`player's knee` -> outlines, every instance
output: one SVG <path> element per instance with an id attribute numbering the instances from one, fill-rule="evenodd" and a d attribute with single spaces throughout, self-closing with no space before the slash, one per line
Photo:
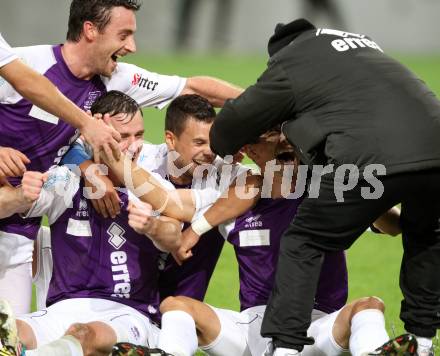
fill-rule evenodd
<path id="1" fill-rule="evenodd" d="M 379 298 L 374 296 L 369 296 L 371 297 L 367 297 L 359 299 L 354 303 L 352 311 L 352 316 L 353 316 L 357 313 L 363 310 L 370 309 L 374 309 L 378 310 L 383 313 L 385 309 L 385 305 L 383 301 Z"/>
<path id="2" fill-rule="evenodd" d="M 75 337 L 80 343 L 83 349 L 84 356 L 94 355 L 94 349 L 90 347 L 93 346 L 93 340 L 95 336 L 93 329 L 86 324 L 76 323 L 71 325 L 68 329 L 65 334 Z"/>
<path id="3" fill-rule="evenodd" d="M 170 311 L 184 311 L 192 315 L 190 306 L 186 302 L 185 297 L 178 296 L 176 297 L 168 297 L 161 302 L 160 307 L 160 312 L 163 314 Z"/>
<path id="4" fill-rule="evenodd" d="M 18 335 L 21 342 L 26 348 L 27 349 L 31 350 L 36 348 L 37 346 L 35 335 L 31 327 L 25 322 L 21 320 L 16 320 Z"/>

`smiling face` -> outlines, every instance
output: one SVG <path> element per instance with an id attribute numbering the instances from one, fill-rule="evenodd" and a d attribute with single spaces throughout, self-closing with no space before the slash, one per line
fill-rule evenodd
<path id="1" fill-rule="evenodd" d="M 193 176 L 194 171 L 199 165 L 210 164 L 215 160 L 215 155 L 211 150 L 209 144 L 209 132 L 213 122 L 209 123 L 190 118 L 186 120 L 184 130 L 177 136 L 172 132 L 167 130 L 165 133 L 166 142 L 169 150 L 174 151 L 178 154 L 178 158 L 173 162 L 178 169 L 188 167 L 182 177 L 177 177 L 184 180 L 188 179 L 191 180 Z"/>
<path id="2" fill-rule="evenodd" d="M 100 32 L 96 27 L 91 38 L 91 51 L 95 62 L 93 65 L 95 73 L 103 76 L 110 77 L 116 68 L 118 58 L 119 58 L 136 51 L 136 46 L 134 36 L 136 29 L 136 19 L 134 11 L 121 6 L 117 7 L 113 7 L 110 11 L 110 21 Z"/>
<path id="3" fill-rule="evenodd" d="M 243 150 L 260 168 L 263 172 L 268 161 L 276 160 L 276 165 L 281 165 L 282 169 L 286 165 L 291 164 L 295 164 L 296 157 L 295 154 L 294 149 L 283 135 L 277 130 L 270 130 L 258 138 L 257 142 L 245 146 Z"/>
<path id="4" fill-rule="evenodd" d="M 131 114 L 121 113 L 110 117 L 112 125 L 116 131 L 120 133 L 121 137 L 121 141 L 119 142 L 119 146 L 122 153 L 129 154 L 132 159 L 135 160 L 137 159 L 142 148 L 144 131 L 144 125 L 143 118 L 140 111 L 133 115 Z"/>

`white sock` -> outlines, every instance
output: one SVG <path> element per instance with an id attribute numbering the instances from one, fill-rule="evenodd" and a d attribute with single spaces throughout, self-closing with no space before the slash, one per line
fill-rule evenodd
<path id="1" fill-rule="evenodd" d="M 355 314 L 351 321 L 351 334 L 349 342 L 349 347 L 350 351 L 353 356 L 360 356 L 365 353 L 373 351 L 389 340 L 389 337 L 385 328 L 385 322 L 383 313 L 376 309 L 367 309 Z"/>
<path id="2" fill-rule="evenodd" d="M 50 343 L 42 346 L 34 350 L 27 350 L 25 353 L 26 356 L 84 356 L 81 344 L 76 338 L 70 335 L 66 335 L 61 338 Z"/>
<path id="3" fill-rule="evenodd" d="M 430 338 L 420 337 L 416 336 L 416 338 L 418 346 L 417 353 L 420 355 L 419 351 L 420 352 L 428 350 L 432 347 L 433 343 L 433 340 Z"/>
<path id="4" fill-rule="evenodd" d="M 298 351 L 294 349 L 280 348 L 276 348 L 274 353 L 273 356 L 289 356 L 298 355 L 300 354 L 299 351 Z"/>
<path id="5" fill-rule="evenodd" d="M 170 353 L 175 356 L 191 356 L 197 351 L 198 341 L 195 323 L 191 315 L 183 311 L 170 311 L 162 314 L 162 326 L 159 337 L 158 347 L 168 353 Z"/>

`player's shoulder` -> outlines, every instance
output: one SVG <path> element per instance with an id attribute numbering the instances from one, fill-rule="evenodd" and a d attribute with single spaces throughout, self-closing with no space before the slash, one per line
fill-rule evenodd
<path id="1" fill-rule="evenodd" d="M 166 164 L 168 151 L 167 147 L 165 143 L 161 144 L 144 143 L 138 158 L 137 163 L 139 166 L 145 169 L 154 171 L 162 167 L 162 168 L 166 169 Z"/>
<path id="2" fill-rule="evenodd" d="M 33 46 L 19 47 L 14 47 L 14 50 L 17 55 L 22 61 L 35 70 L 41 73 L 45 72 L 57 62 L 53 49 L 53 45 L 37 45 Z"/>

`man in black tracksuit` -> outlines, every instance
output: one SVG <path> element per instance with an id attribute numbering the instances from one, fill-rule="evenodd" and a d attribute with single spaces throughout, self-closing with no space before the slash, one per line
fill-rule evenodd
<path id="1" fill-rule="evenodd" d="M 314 341 L 306 335 L 324 251 L 347 249 L 374 220 L 394 205 L 401 203 L 401 220 L 404 252 L 399 282 L 404 296 L 401 306 L 401 316 L 407 331 L 424 338 L 432 338 L 440 326 L 440 243 L 440 103 L 426 85 L 406 68 L 386 55 L 376 43 L 362 35 L 332 30 L 318 29 L 305 20 L 298 20 L 286 25 L 278 25 L 268 47 L 271 57 L 266 70 L 254 85 L 250 87 L 239 97 L 226 103 L 212 127 L 210 137 L 212 150 L 222 156 L 235 153 L 242 147 L 278 123 L 283 123 L 284 134 L 297 151 L 302 161 L 310 166 L 328 165 L 322 176 L 318 198 L 307 196 L 290 226 L 283 236 L 275 285 L 266 312 L 262 328 L 262 335 L 273 339 L 275 347 L 299 350 Z M 360 181 L 350 190 L 344 191 L 352 178 L 356 179 L 358 172 Z M 376 172 L 378 185 L 365 178 Z M 373 262 L 375 256 L 364 256 Z M 343 201 L 339 198 L 342 190 Z"/>

